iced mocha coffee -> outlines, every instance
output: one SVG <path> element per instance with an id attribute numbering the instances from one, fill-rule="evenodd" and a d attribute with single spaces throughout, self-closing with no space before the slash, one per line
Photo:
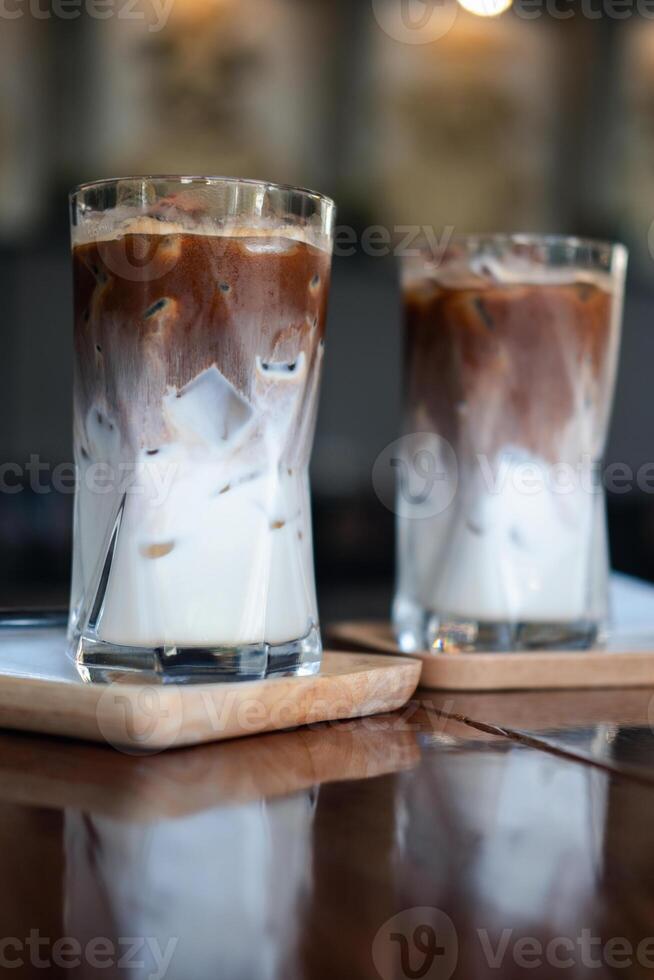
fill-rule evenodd
<path id="1" fill-rule="evenodd" d="M 406 327 L 406 439 L 412 456 L 428 443 L 441 479 L 452 488 L 444 507 L 422 519 L 403 516 L 403 502 L 399 494 L 399 579 L 394 608 L 395 628 L 404 648 L 510 648 L 523 646 L 584 645 L 594 639 L 606 613 L 607 544 L 599 468 L 611 402 L 619 339 L 622 279 L 609 265 L 595 267 L 584 261 L 558 266 L 542 262 L 542 250 L 531 244 L 504 254 L 479 245 L 477 251 L 454 247 L 442 262 L 406 262 L 404 286 Z"/>
<path id="2" fill-rule="evenodd" d="M 330 275 L 330 251 L 311 231 L 266 220 L 217 226 L 196 216 L 173 197 L 142 215 L 113 216 L 108 234 L 106 221 L 83 224 L 74 236 L 75 332 L 76 371 L 74 405 L 75 449 L 78 472 L 71 637 L 88 664 L 96 648 L 117 656 L 150 651 L 150 662 L 224 665 L 226 656 L 241 660 L 236 674 L 271 673 L 270 651 L 279 651 L 278 669 L 317 663 L 321 651 L 315 593 L 307 464 L 311 448 L 323 354 L 326 307 Z"/>

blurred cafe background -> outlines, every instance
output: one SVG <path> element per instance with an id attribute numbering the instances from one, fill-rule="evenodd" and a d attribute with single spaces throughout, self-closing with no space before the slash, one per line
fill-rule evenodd
<path id="1" fill-rule="evenodd" d="M 51 474 L 71 459 L 72 329 L 67 194 L 75 183 L 93 178 L 151 173 L 222 174 L 294 183 L 322 190 L 338 200 L 340 241 L 335 262 L 322 401 L 313 464 L 314 518 L 322 616 L 383 615 L 389 601 L 393 564 L 393 513 L 379 500 L 371 476 L 376 457 L 399 434 L 401 385 L 401 322 L 396 259 L 378 230 L 427 225 L 435 231 L 552 231 L 621 239 L 631 248 L 623 350 L 607 461 L 622 463 L 634 473 L 654 457 L 654 0 L 514 0 L 404 0 L 0 0 L 0 463 L 16 464 L 5 481 L 21 492 L 0 492 L 0 605 L 65 604 L 68 588 L 72 495 L 53 488 Z M 609 498 L 613 561 L 616 568 L 654 580 L 654 494 L 628 478 Z"/>

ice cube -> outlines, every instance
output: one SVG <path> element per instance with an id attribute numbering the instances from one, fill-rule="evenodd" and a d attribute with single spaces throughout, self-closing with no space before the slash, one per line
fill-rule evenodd
<path id="1" fill-rule="evenodd" d="M 169 389 L 163 401 L 164 413 L 169 423 L 182 441 L 218 444 L 232 440 L 251 420 L 253 413 L 252 405 L 225 377 L 214 364 L 201 373 L 181 390 Z"/>
<path id="2" fill-rule="evenodd" d="M 85 428 L 88 454 L 94 462 L 106 462 L 116 458 L 120 451 L 121 437 L 118 426 L 114 420 L 109 416 L 104 407 L 94 404 L 89 410 L 86 417 Z"/>

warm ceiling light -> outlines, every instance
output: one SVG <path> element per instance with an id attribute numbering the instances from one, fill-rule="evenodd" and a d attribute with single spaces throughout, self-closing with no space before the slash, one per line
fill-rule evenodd
<path id="1" fill-rule="evenodd" d="M 478 16 L 485 17 L 494 17 L 504 12 L 511 7 L 513 0 L 458 0 L 459 4 L 467 11 Z"/>

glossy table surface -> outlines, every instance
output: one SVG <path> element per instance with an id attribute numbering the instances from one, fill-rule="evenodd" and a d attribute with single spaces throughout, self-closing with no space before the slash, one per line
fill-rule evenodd
<path id="1" fill-rule="evenodd" d="M 597 700 L 597 722 L 588 703 L 579 724 L 564 719 L 575 705 L 559 693 L 533 701 L 534 723 L 524 737 L 512 726 L 519 715 L 509 695 L 506 715 L 513 733 L 501 734 L 502 696 L 484 702 L 445 704 L 433 694 L 397 714 L 141 758 L 127 757 L 107 748 L 7 733 L 0 737 L 1 966 L 21 961 L 20 976 L 42 976 L 46 961 L 55 975 L 203 978 L 511 977 L 616 976 L 650 976 L 654 956 L 654 876 L 654 736 L 645 720 L 653 691 Z M 142 967 L 118 965 L 129 947 Z"/>
<path id="2" fill-rule="evenodd" d="M 651 690 L 442 695 L 426 691 L 400 713 L 148 756 L 126 756 L 111 748 L 6 732 L 0 734 L 0 966 L 22 977 L 163 977 L 178 980 L 334 980 L 426 978 L 644 977 L 654 973 L 654 677 Z"/>

